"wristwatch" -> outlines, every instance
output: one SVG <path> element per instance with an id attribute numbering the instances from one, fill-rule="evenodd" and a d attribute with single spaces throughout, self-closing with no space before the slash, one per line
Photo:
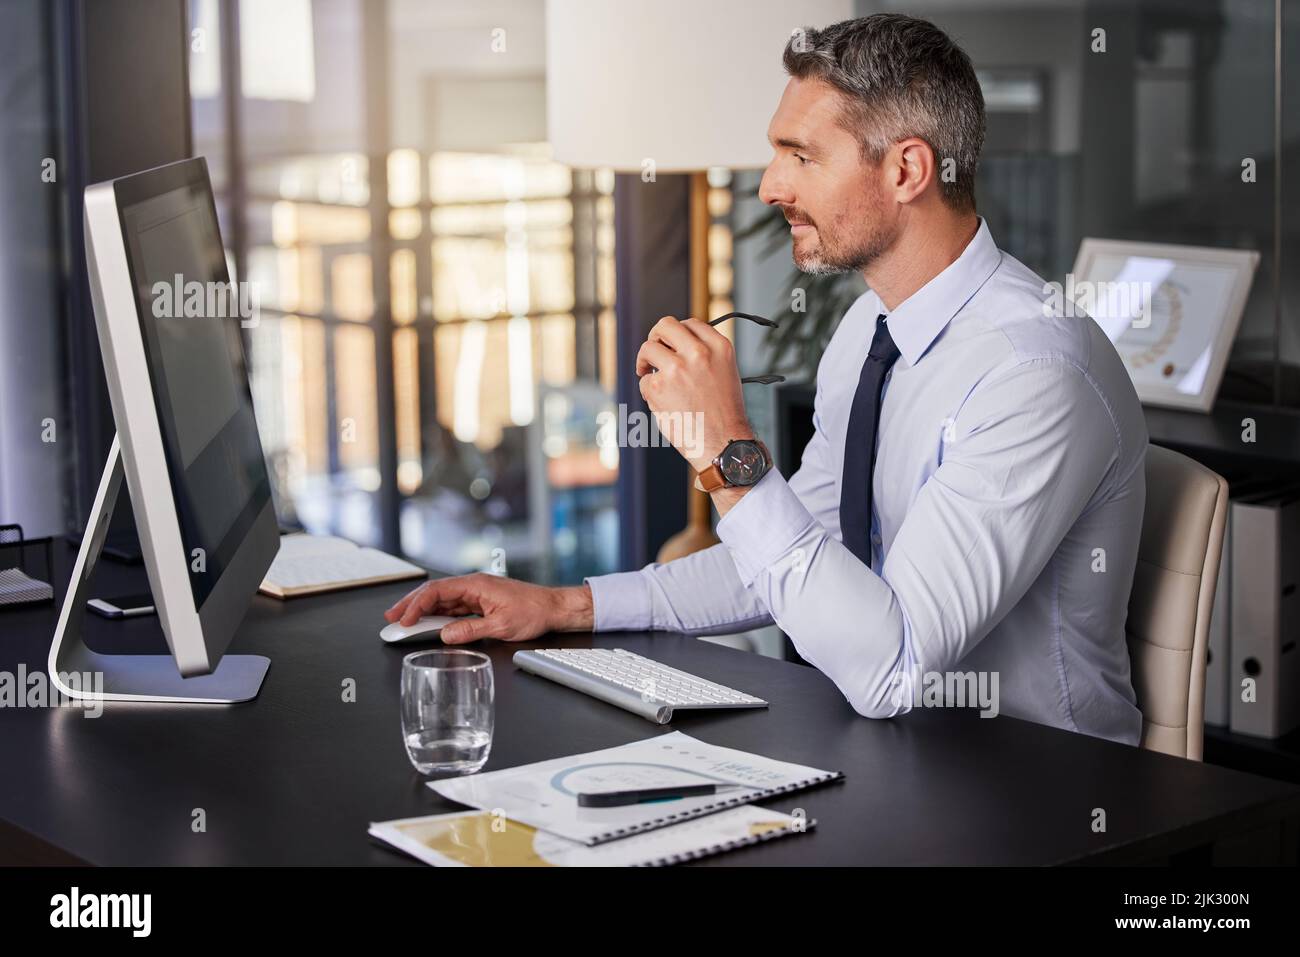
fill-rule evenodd
<path id="1" fill-rule="evenodd" d="M 722 487 L 747 487 L 756 484 L 772 467 L 772 458 L 765 444 L 757 439 L 731 439 L 709 466 L 701 470 L 697 476 L 697 484 L 704 491 L 710 493 Z"/>

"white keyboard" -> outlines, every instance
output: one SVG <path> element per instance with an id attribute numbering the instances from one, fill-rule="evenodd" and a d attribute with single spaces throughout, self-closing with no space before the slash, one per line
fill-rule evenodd
<path id="1" fill-rule="evenodd" d="M 670 667 L 623 649 L 541 649 L 516 652 L 512 660 L 522 669 L 623 708 L 660 724 L 670 722 L 674 709 L 754 708 L 767 706 L 767 702 L 759 698 Z"/>

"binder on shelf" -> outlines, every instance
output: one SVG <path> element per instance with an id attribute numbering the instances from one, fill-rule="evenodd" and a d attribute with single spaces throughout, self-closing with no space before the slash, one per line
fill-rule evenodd
<path id="1" fill-rule="evenodd" d="M 1216 589 L 1209 628 L 1206 667 L 1204 714 L 1204 724 L 1227 728 L 1230 723 L 1230 702 L 1232 671 L 1232 630 L 1231 605 L 1233 512 L 1231 503 L 1266 492 L 1279 492 L 1289 485 L 1272 478 L 1249 477 L 1232 481 L 1230 487 L 1230 502 L 1225 521 L 1225 530 Z"/>
<path id="2" fill-rule="evenodd" d="M 1300 622 L 1300 485 L 1283 490 L 1246 496 L 1232 503 L 1231 642 L 1231 666 L 1229 682 L 1229 725 L 1233 732 L 1268 738 L 1280 737 L 1300 724 L 1300 650 L 1296 649 Z"/>

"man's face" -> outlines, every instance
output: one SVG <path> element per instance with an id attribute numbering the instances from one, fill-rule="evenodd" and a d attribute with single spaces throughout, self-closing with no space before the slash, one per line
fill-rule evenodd
<path id="1" fill-rule="evenodd" d="M 767 204 L 779 206 L 791 225 L 794 264 L 804 272 L 820 274 L 860 271 L 892 245 L 898 229 L 896 216 L 884 197 L 878 169 L 863 158 L 859 141 L 840 125 L 842 106 L 839 91 L 821 81 L 790 79 L 767 132 L 775 154 L 762 179 L 758 196 Z"/>

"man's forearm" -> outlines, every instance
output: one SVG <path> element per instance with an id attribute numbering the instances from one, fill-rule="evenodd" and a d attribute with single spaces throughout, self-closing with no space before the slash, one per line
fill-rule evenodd
<path id="1" fill-rule="evenodd" d="M 633 630 L 668 630 L 690 635 L 728 634 L 771 623 L 767 610 L 741 583 L 727 549 L 718 545 L 669 562 L 652 564 L 638 571 L 596 576 L 589 579 L 592 620 L 597 631 Z"/>
<path id="2" fill-rule="evenodd" d="M 553 588 L 551 593 L 554 600 L 554 616 L 551 628 L 556 631 L 590 631 L 594 629 L 594 604 L 591 589 L 587 584 L 577 586 Z"/>

